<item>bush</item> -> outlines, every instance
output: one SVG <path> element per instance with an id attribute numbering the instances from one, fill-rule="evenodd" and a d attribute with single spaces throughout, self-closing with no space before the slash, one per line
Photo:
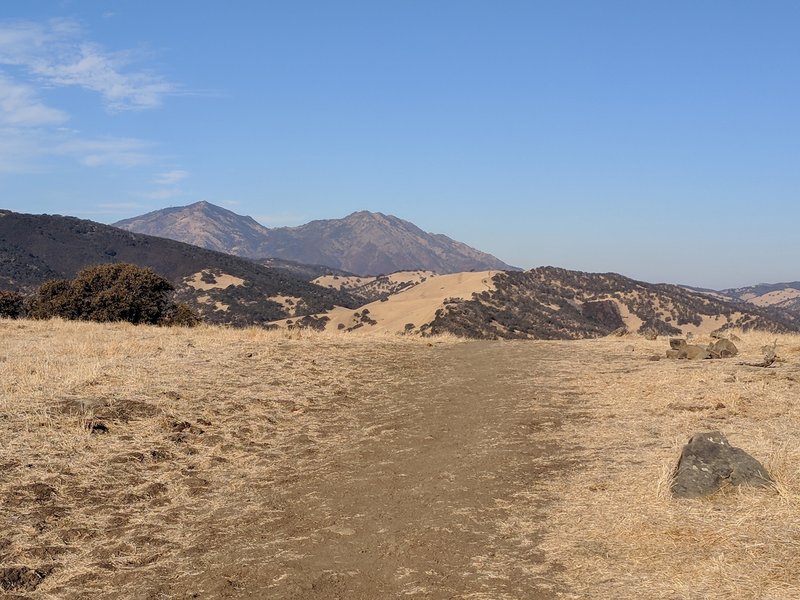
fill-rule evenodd
<path id="1" fill-rule="evenodd" d="M 165 323 L 180 314 L 187 318 L 185 309 L 179 309 L 170 298 L 173 287 L 168 281 L 150 269 L 126 263 L 111 263 L 89 267 L 80 271 L 74 280 L 52 280 L 42 285 L 33 298 L 29 315 L 34 318 L 49 318 L 56 317 L 104 322 L 125 321 L 136 324 L 156 324 Z"/>
<path id="2" fill-rule="evenodd" d="M 16 319 L 24 316 L 25 311 L 24 306 L 24 297 L 19 293 L 11 291 L 0 291 L 0 317 Z"/>
<path id="3" fill-rule="evenodd" d="M 28 312 L 28 316 L 35 319 L 45 319 L 57 316 L 66 319 L 79 319 L 79 313 L 78 308 L 74 299 L 71 284 L 68 280 L 59 279 L 48 281 L 41 285 L 31 299 Z"/>
<path id="4" fill-rule="evenodd" d="M 162 321 L 162 325 L 172 326 L 193 327 L 201 323 L 202 320 L 198 312 L 185 302 L 174 304 Z"/>

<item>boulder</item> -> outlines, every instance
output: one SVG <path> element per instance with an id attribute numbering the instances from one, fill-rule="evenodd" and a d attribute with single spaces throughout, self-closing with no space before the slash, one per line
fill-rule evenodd
<path id="1" fill-rule="evenodd" d="M 699 498 L 715 493 L 726 484 L 737 486 L 746 485 L 757 487 L 768 487 L 772 481 L 767 471 L 760 462 L 739 448 L 732 447 L 724 434 L 718 431 L 694 434 L 683 448 L 676 468 L 671 488 L 673 496 L 681 498 Z"/>
<path id="2" fill-rule="evenodd" d="M 673 338 L 669 340 L 669 341 L 671 349 L 677 350 L 687 345 L 687 341 L 683 339 L 677 338 Z"/>
<path id="3" fill-rule="evenodd" d="M 720 339 L 709 346 L 708 349 L 715 358 L 727 358 L 735 356 L 738 354 L 738 350 L 734 343 L 727 339 Z"/>
<path id="4" fill-rule="evenodd" d="M 697 345 L 690 345 L 688 344 L 681 349 L 681 356 L 678 357 L 691 360 L 706 359 L 713 357 L 707 349 Z"/>
<path id="5" fill-rule="evenodd" d="M 685 343 L 678 347 L 667 350 L 666 354 L 667 358 L 678 359 L 698 360 L 712 358 L 712 354 L 704 347 L 696 345 L 690 345 Z"/>

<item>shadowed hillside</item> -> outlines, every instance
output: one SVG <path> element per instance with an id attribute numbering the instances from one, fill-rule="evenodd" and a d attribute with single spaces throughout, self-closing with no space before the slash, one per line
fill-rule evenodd
<path id="1" fill-rule="evenodd" d="M 498 338 L 576 339 L 606 335 L 619 328 L 641 333 L 650 331 L 665 335 L 708 332 L 733 328 L 758 329 L 780 332 L 799 331 L 800 318 L 783 311 L 768 310 L 744 303 L 729 302 L 673 285 L 644 283 L 613 273 L 598 274 L 573 271 L 550 267 L 543 267 L 524 272 L 505 272 L 494 277 L 495 288 L 474 295 L 470 300 L 454 300 L 438 311 L 435 319 L 422 331 L 432 333 L 447 332 L 476 338 Z"/>
<path id="2" fill-rule="evenodd" d="M 284 269 L 266 267 L 245 259 L 161 238 L 127 232 L 117 228 L 71 217 L 22 214 L 0 210 L 0 289 L 29 291 L 47 280 L 55 278 L 72 278 L 81 269 L 90 265 L 109 262 L 126 262 L 151 268 L 172 282 L 177 287 L 176 297 L 193 305 L 209 322 L 240 324 L 262 323 L 292 315 L 319 312 L 337 305 L 355 307 L 358 303 L 347 292 L 319 287 Z M 290 312 L 283 300 L 291 296 L 294 307 Z"/>

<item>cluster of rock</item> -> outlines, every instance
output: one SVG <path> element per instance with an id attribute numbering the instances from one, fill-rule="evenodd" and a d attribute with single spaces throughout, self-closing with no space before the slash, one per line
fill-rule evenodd
<path id="1" fill-rule="evenodd" d="M 666 353 L 667 358 L 695 360 L 702 359 L 715 359 L 735 357 L 738 353 L 738 350 L 734 343 L 727 339 L 719 339 L 713 343 L 705 346 L 690 344 L 685 339 L 674 338 L 670 340 L 670 349 Z"/>

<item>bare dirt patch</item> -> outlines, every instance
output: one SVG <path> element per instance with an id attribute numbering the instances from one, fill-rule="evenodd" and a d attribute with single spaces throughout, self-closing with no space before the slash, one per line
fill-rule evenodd
<path id="1" fill-rule="evenodd" d="M 244 279 L 223 273 L 214 273 L 201 271 L 193 275 L 185 280 L 187 285 L 197 290 L 225 289 L 229 286 L 233 286 L 238 287 L 244 285 L 245 281 Z"/>

